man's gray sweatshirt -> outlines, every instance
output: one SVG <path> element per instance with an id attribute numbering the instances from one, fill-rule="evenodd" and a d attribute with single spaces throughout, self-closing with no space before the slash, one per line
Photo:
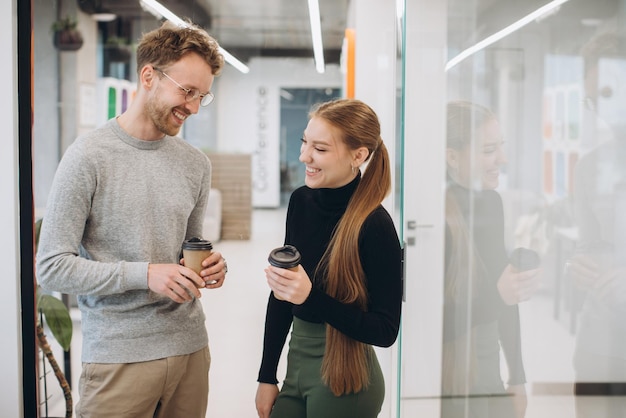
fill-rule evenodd
<path id="1" fill-rule="evenodd" d="M 46 290 L 76 295 L 81 313 L 83 341 L 82 360 L 88 363 L 130 363 L 192 353 L 206 346 L 208 341 L 203 310 L 199 300 L 181 304 L 148 290 L 147 275 L 148 263 L 178 263 L 181 245 L 184 240 L 202 234 L 202 226 L 211 180 L 211 165 L 206 155 L 180 138 L 168 136 L 156 141 L 145 141 L 129 136 L 113 118 L 102 127 L 77 139 L 66 151 L 55 175 L 41 229 L 36 271 L 39 283 Z"/>

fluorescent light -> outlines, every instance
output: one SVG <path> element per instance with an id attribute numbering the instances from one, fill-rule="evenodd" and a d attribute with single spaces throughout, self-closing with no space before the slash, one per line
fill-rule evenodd
<path id="1" fill-rule="evenodd" d="M 242 62 L 236 58 L 231 54 L 220 46 L 219 50 L 222 54 L 227 62 L 238 70 L 243 73 L 249 73 L 249 67 Z"/>
<path id="2" fill-rule="evenodd" d="M 91 18 L 96 21 L 99 22 L 110 22 L 116 19 L 117 15 L 113 13 L 102 11 L 98 12 L 96 12 L 92 14 L 91 13 Z"/>
<path id="3" fill-rule="evenodd" d="M 170 21 L 180 27 L 188 27 L 189 25 L 175 14 L 157 1 L 155 0 L 140 0 L 140 4 L 145 10 L 153 15 L 158 19 L 164 18 Z"/>
<path id="4" fill-rule="evenodd" d="M 164 18 L 180 27 L 189 27 L 189 24 L 175 14 L 157 1 L 155 0 L 140 0 L 140 4 L 143 9 L 150 13 L 158 19 Z M 224 57 L 225 61 L 243 73 L 249 73 L 249 67 L 235 57 L 227 51 L 221 47 L 218 48 Z"/>
<path id="5" fill-rule="evenodd" d="M 448 62 L 445 67 L 445 71 L 447 71 L 462 61 L 479 51 L 498 41 L 544 15 L 568 1 L 569 0 L 554 0 L 522 18 L 512 24 L 488 37 L 469 48 L 463 51 L 449 61 Z"/>
<path id="6" fill-rule="evenodd" d="M 286 100 L 291 101 L 293 101 L 295 97 L 294 96 L 293 94 L 283 89 L 281 89 L 280 92 L 280 96 Z"/>
<path id="7" fill-rule="evenodd" d="M 320 13 L 318 0 L 308 0 L 309 13 L 310 17 L 310 22 L 314 55 L 316 69 L 318 73 L 324 73 L 325 69 L 322 38 Z"/>

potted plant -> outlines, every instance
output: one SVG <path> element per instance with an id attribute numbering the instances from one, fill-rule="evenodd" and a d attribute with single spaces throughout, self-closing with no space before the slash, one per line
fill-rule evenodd
<path id="1" fill-rule="evenodd" d="M 62 51 L 75 51 L 81 48 L 83 44 L 83 38 L 81 32 L 77 29 L 78 23 L 75 17 L 68 16 L 56 21 L 52 25 L 51 29 L 53 33 L 53 42 L 56 48 Z"/>
<path id="2" fill-rule="evenodd" d="M 38 319 L 36 325 L 36 332 L 40 348 L 49 362 L 60 385 L 64 395 L 66 407 L 66 418 L 71 418 L 73 411 L 73 401 L 70 387 L 63 372 L 57 362 L 55 358 L 44 331 L 42 321 L 45 321 L 53 336 L 65 351 L 69 351 L 73 330 L 72 321 L 67 307 L 62 301 L 52 295 L 46 294 L 42 292 L 38 285 L 36 303 L 38 315 Z M 35 225 L 35 243 L 36 247 L 38 243 L 42 220 L 40 218 Z"/>

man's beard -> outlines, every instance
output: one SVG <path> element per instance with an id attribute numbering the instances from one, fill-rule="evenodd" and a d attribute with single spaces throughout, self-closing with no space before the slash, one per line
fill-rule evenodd
<path id="1" fill-rule="evenodd" d="M 180 127 L 176 126 L 172 126 L 168 123 L 171 117 L 172 117 L 171 112 L 172 112 L 171 108 L 167 108 L 160 105 L 160 103 L 153 99 L 147 105 L 147 114 L 150 119 L 159 131 L 166 135 L 172 136 L 176 136 L 180 131 Z"/>

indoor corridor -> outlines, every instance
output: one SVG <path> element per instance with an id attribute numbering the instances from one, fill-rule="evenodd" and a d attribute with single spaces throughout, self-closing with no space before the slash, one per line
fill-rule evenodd
<path id="1" fill-rule="evenodd" d="M 214 245 L 228 260 L 229 267 L 228 280 L 222 288 L 204 292 L 202 300 L 207 320 L 212 361 L 210 375 L 210 391 L 207 418 L 256 418 L 254 399 L 257 385 L 256 378 L 261 354 L 266 301 L 268 290 L 263 273 L 269 251 L 283 243 L 285 209 L 255 209 L 252 220 L 252 236 L 250 240 L 221 240 Z M 520 305 L 523 337 L 523 353 L 526 366 L 528 402 L 526 418 L 576 418 L 575 397 L 571 396 L 572 383 L 562 381 L 564 375 L 573 377 L 571 361 L 573 349 L 573 335 L 569 331 L 569 317 L 564 314 L 552 321 L 545 319 L 553 316 L 554 301 L 547 287 L 534 298 Z M 440 416 L 440 399 L 426 398 L 422 399 L 401 399 L 399 416 L 409 418 L 446 418 Z M 623 397 L 594 397 L 578 398 L 579 404 L 584 404 L 597 412 L 596 418 L 613 417 L 604 410 L 608 404 L 626 403 Z M 76 309 L 73 313 L 76 327 L 72 347 L 72 381 L 75 389 L 80 372 L 80 315 Z M 57 393 L 51 401 L 50 416 L 62 416 L 64 409 L 62 394 Z M 389 399 L 389 389 L 381 417 L 396 416 L 396 399 Z M 284 356 L 278 374 L 285 372 Z M 74 403 L 79 399 L 75 392 Z"/>

